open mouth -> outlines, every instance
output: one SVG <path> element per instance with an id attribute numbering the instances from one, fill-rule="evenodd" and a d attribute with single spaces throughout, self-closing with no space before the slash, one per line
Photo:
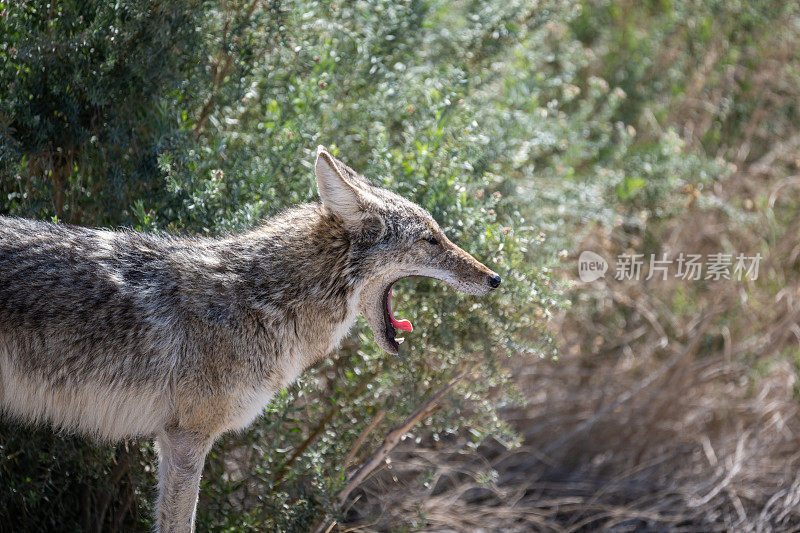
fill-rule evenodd
<path id="1" fill-rule="evenodd" d="M 408 332 L 412 332 L 413 328 L 412 324 L 409 320 L 403 319 L 399 320 L 393 316 L 391 307 L 392 287 L 397 280 L 388 285 L 384 292 L 384 333 L 387 341 L 397 350 L 399 346 L 404 340 L 404 338 L 396 338 L 397 330 Z"/>

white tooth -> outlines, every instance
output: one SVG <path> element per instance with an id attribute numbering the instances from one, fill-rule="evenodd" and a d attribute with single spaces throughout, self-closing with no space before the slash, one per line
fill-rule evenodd
<path id="1" fill-rule="evenodd" d="M 403 343 L 405 339 L 403 338 L 397 338 L 395 339 L 398 344 L 402 344 Z"/>

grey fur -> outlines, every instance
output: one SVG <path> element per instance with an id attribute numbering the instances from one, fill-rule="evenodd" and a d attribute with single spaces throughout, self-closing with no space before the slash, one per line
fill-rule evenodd
<path id="1" fill-rule="evenodd" d="M 0 217 L 0 406 L 6 414 L 31 423 L 42 423 L 111 441 L 136 437 L 155 437 L 161 454 L 157 524 L 161 531 L 193 531 L 198 486 L 205 455 L 216 437 L 226 431 L 248 426 L 276 392 L 293 381 L 301 371 L 333 351 L 362 312 L 381 347 L 396 354 L 394 329 L 386 322 L 385 295 L 392 282 L 404 276 L 422 275 L 441 279 L 468 293 L 481 294 L 490 290 L 488 279 L 497 275 L 450 242 L 425 210 L 391 192 L 377 188 L 319 146 L 316 173 L 322 203 L 302 205 L 282 213 L 249 233 L 217 239 L 160 236 L 127 231 L 108 231 Z"/>

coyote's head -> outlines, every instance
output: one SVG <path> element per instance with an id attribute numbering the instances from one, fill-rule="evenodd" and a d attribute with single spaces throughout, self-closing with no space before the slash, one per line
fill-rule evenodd
<path id="1" fill-rule="evenodd" d="M 351 259 L 362 277 L 358 308 L 366 319 L 379 346 L 387 352 L 396 354 L 403 339 L 396 339 L 396 330 L 411 331 L 412 327 L 408 320 L 396 320 L 391 311 L 392 285 L 402 277 L 421 276 L 442 280 L 458 290 L 469 294 L 482 295 L 499 286 L 502 280 L 499 276 L 449 240 L 429 213 L 419 206 L 387 190 L 373 186 L 364 178 L 319 146 L 317 152 L 315 171 L 318 188 L 323 205 L 343 221 L 351 240 Z"/>

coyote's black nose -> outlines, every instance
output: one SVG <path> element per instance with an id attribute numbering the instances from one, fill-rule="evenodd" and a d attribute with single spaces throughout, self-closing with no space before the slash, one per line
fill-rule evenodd
<path id="1" fill-rule="evenodd" d="M 488 284 L 493 288 L 497 288 L 501 283 L 501 278 L 499 275 L 495 274 L 495 275 L 489 277 L 488 280 Z"/>

